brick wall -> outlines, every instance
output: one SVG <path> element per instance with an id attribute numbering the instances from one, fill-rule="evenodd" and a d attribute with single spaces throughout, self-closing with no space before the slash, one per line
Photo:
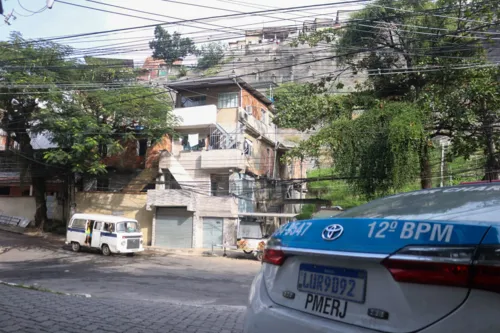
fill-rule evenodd
<path id="1" fill-rule="evenodd" d="M 137 144 L 138 144 L 136 140 L 132 140 L 123 144 L 125 150 L 120 154 L 109 156 L 103 159 L 103 163 L 107 166 L 119 169 L 140 169 L 144 168 L 145 156 L 137 156 Z"/>
<path id="2" fill-rule="evenodd" d="M 170 135 L 165 135 L 164 137 L 149 148 L 146 155 L 145 168 L 157 168 L 159 163 L 160 155 L 161 151 L 165 151 L 172 152 L 172 141 Z"/>
<path id="3" fill-rule="evenodd" d="M 252 113 L 255 118 L 259 120 L 263 121 L 261 109 L 268 111 L 268 107 L 264 104 L 261 102 L 247 91 L 243 89 L 242 94 L 242 107 L 244 108 L 247 106 L 252 106 Z"/>
<path id="4" fill-rule="evenodd" d="M 160 153 L 163 150 L 172 151 L 172 143 L 169 135 L 165 135 L 163 138 L 147 149 L 146 156 L 137 156 L 137 147 L 138 143 L 136 140 L 132 140 L 124 144 L 125 149 L 122 153 L 104 158 L 103 162 L 106 166 L 124 170 L 157 168 L 159 163 Z"/>

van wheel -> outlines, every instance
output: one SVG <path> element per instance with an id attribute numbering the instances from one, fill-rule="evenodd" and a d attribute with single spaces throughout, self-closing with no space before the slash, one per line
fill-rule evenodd
<path id="1" fill-rule="evenodd" d="M 261 250 L 256 256 L 256 257 L 258 261 L 262 261 L 263 257 L 263 253 Z"/>
<path id="2" fill-rule="evenodd" d="M 71 243 L 72 249 L 72 251 L 77 252 L 79 252 L 81 248 L 80 244 L 77 242 L 73 242 Z"/>
<path id="3" fill-rule="evenodd" d="M 102 244 L 102 254 L 105 256 L 109 256 L 111 253 L 110 249 L 108 245 L 104 244 L 103 246 Z"/>

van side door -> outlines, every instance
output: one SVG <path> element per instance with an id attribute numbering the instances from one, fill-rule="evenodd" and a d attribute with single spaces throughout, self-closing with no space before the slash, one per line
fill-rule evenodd
<path id="1" fill-rule="evenodd" d="M 91 247 L 100 248 L 101 246 L 101 233 L 103 225 L 103 222 L 97 221 L 95 221 L 94 226 L 92 233 Z"/>

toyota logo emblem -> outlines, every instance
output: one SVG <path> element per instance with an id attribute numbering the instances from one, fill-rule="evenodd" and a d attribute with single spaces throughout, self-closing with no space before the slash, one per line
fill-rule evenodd
<path id="1" fill-rule="evenodd" d="M 332 241 L 337 239 L 342 235 L 344 230 L 342 226 L 338 224 L 328 225 L 323 231 L 322 234 L 322 238 L 327 241 Z"/>

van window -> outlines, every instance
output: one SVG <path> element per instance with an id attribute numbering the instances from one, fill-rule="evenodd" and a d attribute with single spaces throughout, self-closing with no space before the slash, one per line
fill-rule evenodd
<path id="1" fill-rule="evenodd" d="M 71 228 L 78 229 L 85 229 L 86 220 L 84 219 L 74 219 L 71 225 Z"/>
<path id="2" fill-rule="evenodd" d="M 94 230 L 101 230 L 102 226 L 102 222 L 96 222 L 94 226 Z"/>
<path id="3" fill-rule="evenodd" d="M 114 230 L 113 225 L 113 223 L 104 223 L 104 231 L 112 232 L 110 231 L 113 230 Z"/>
<path id="4" fill-rule="evenodd" d="M 119 222 L 118 224 L 117 222 L 116 228 L 117 232 L 137 232 L 139 231 L 139 227 L 137 222 Z"/>

